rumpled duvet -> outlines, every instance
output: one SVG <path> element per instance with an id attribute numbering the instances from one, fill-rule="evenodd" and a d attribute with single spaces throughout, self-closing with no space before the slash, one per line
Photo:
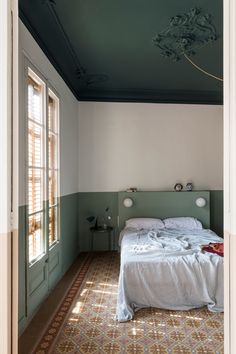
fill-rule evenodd
<path id="1" fill-rule="evenodd" d="M 223 258 L 218 255 L 202 251 L 201 246 L 213 242 L 222 242 L 222 238 L 218 237 L 213 231 L 204 229 L 200 230 L 164 229 L 152 231 L 127 228 L 122 231 L 120 236 L 121 254 L 121 259 L 118 292 L 116 319 L 121 322 L 131 320 L 138 309 L 146 307 L 153 307 L 174 310 L 186 310 L 194 308 L 198 308 L 206 305 L 210 311 L 223 311 Z"/>

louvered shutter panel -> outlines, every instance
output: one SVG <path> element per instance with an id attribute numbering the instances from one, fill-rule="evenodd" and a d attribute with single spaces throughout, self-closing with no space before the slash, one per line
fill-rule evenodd
<path id="1" fill-rule="evenodd" d="M 43 149 L 43 97 L 42 93 L 43 85 L 39 80 L 35 79 L 35 75 L 29 71 L 28 76 L 28 227 L 29 241 L 28 239 L 29 247 L 29 262 L 31 262 L 38 258 L 44 251 L 43 228 L 43 186 L 44 172 Z"/>
<path id="2" fill-rule="evenodd" d="M 58 201 L 59 191 L 59 137 L 58 131 L 59 125 L 59 100 L 53 92 L 49 89 L 48 102 L 48 182 L 49 204 L 49 247 L 53 245 L 58 239 L 58 223 L 59 205 Z"/>

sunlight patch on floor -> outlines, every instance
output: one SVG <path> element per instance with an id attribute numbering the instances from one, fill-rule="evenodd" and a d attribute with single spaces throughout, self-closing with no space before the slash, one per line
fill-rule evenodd
<path id="1" fill-rule="evenodd" d="M 117 295 L 117 293 L 113 292 L 106 291 L 102 290 L 91 290 L 96 293 L 106 294 L 113 295 Z"/>
<path id="2" fill-rule="evenodd" d="M 83 302 L 79 301 L 75 304 L 77 305 L 73 308 L 72 313 L 75 314 L 79 314 L 81 311 L 83 304 Z"/>
<path id="3" fill-rule="evenodd" d="M 203 319 L 203 318 L 192 316 L 185 316 L 186 318 L 196 320 L 202 321 Z"/>
<path id="4" fill-rule="evenodd" d="M 118 285 L 114 284 L 111 284 L 107 283 L 109 284 L 105 283 L 99 283 L 100 286 L 109 287 L 116 287 L 117 289 Z"/>
<path id="5" fill-rule="evenodd" d="M 95 257 L 88 273 L 87 277 L 78 290 L 76 297 L 72 300 L 70 295 L 72 305 L 64 323 L 63 328 L 52 348 L 52 352 L 56 354 L 68 353 L 73 354 L 81 353 L 86 354 L 104 353 L 109 354 L 116 354 L 127 353 L 131 354 L 162 353 L 185 354 L 189 353 L 204 354 L 223 353 L 223 315 L 214 313 L 209 313 L 206 308 L 183 311 L 166 310 L 151 308 L 144 308 L 136 312 L 133 320 L 120 323 L 115 320 L 117 294 L 118 264 L 109 254 Z M 53 332 L 57 335 L 53 322 L 50 328 L 50 332 L 45 336 L 42 346 L 46 344 Z M 61 313 L 65 312 L 68 305 L 61 308 Z"/>
<path id="6" fill-rule="evenodd" d="M 182 318 L 182 316 L 177 314 L 170 314 L 171 317 L 175 317 Z"/>
<path id="7" fill-rule="evenodd" d="M 92 304 L 92 307 L 104 308 L 108 308 L 108 306 L 99 304 Z"/>
<path id="8" fill-rule="evenodd" d="M 83 297 L 86 293 L 88 290 L 86 287 L 85 289 L 83 289 L 80 295 L 80 297 Z"/>

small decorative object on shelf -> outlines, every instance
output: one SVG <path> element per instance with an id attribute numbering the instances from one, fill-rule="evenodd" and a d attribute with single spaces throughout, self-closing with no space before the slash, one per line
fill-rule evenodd
<path id="1" fill-rule="evenodd" d="M 180 183 L 176 183 L 174 187 L 174 190 L 178 192 L 182 191 L 183 187 L 184 186 Z"/>
<path id="2" fill-rule="evenodd" d="M 126 192 L 137 192 L 137 188 L 135 187 L 131 187 L 127 189 L 126 188 Z"/>
<path id="3" fill-rule="evenodd" d="M 189 182 L 186 184 L 186 190 L 188 191 L 192 191 L 193 189 L 193 183 Z"/>

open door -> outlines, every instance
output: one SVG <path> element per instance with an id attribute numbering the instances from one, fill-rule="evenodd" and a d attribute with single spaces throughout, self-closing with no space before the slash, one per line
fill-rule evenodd
<path id="1" fill-rule="evenodd" d="M 18 0 L 0 0 L 0 21 L 1 25 L 0 38 L 0 141 L 0 245 L 0 312 L 1 316 L 0 327 L 0 352 L 6 354 L 17 354 L 18 326 L 18 277 L 17 273 L 18 267 L 18 168 Z"/>

